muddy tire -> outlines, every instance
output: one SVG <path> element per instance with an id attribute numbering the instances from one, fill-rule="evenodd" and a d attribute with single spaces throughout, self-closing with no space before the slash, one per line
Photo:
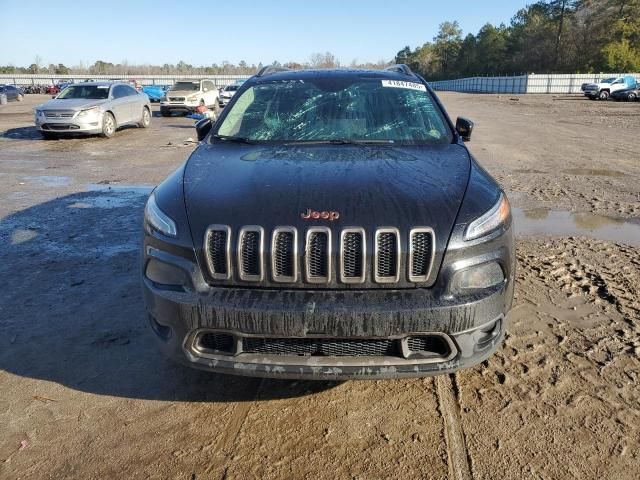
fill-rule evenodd
<path id="1" fill-rule="evenodd" d="M 601 100 L 605 100 L 609 99 L 610 95 L 609 91 L 603 90 L 598 94 L 598 98 Z"/>
<path id="2" fill-rule="evenodd" d="M 151 114 L 148 108 L 144 106 L 143 110 L 141 120 L 138 125 L 142 128 L 146 128 L 149 127 L 151 120 Z"/>
<path id="3" fill-rule="evenodd" d="M 116 122 L 114 116 L 109 112 L 105 112 L 102 123 L 102 131 L 101 136 L 107 138 L 111 138 L 115 134 L 116 128 Z"/>

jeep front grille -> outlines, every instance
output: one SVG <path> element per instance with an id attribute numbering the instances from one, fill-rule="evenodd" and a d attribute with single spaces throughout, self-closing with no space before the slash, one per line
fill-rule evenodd
<path id="1" fill-rule="evenodd" d="M 385 227 L 369 232 L 359 227 L 348 227 L 341 230 L 335 246 L 331 229 L 327 227 L 310 227 L 300 239 L 297 229 L 289 226 L 277 227 L 269 235 L 261 226 L 246 226 L 240 229 L 236 236 L 228 225 L 211 225 L 207 230 L 204 241 L 204 252 L 210 276 L 214 280 L 238 280 L 246 282 L 262 282 L 268 279 L 278 283 L 299 284 L 362 284 L 369 282 L 381 284 L 396 284 L 403 282 L 412 284 L 429 282 L 435 257 L 435 235 L 433 229 L 426 227 L 416 227 L 403 235 L 397 228 Z M 366 249 L 369 242 L 373 243 L 372 254 Z"/>

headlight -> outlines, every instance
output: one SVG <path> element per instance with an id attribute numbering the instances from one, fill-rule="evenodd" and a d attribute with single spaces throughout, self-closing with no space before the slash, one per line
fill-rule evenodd
<path id="1" fill-rule="evenodd" d="M 80 111 L 77 116 L 79 118 L 85 117 L 87 116 L 96 114 L 100 112 L 100 107 L 96 106 L 91 108 Z"/>
<path id="2" fill-rule="evenodd" d="M 177 237 L 177 230 L 175 222 L 159 208 L 156 202 L 154 193 L 152 193 L 149 198 L 145 207 L 145 221 L 153 228 L 164 235 L 172 237 Z"/>
<path id="3" fill-rule="evenodd" d="M 488 234 L 502 225 L 507 221 L 510 215 L 510 207 L 507 199 L 505 195 L 501 194 L 496 204 L 489 210 L 481 216 L 469 224 L 464 235 L 464 240 L 472 240 Z"/>
<path id="4" fill-rule="evenodd" d="M 44 117 L 44 111 L 42 110 L 35 110 L 35 116 L 38 117 Z"/>

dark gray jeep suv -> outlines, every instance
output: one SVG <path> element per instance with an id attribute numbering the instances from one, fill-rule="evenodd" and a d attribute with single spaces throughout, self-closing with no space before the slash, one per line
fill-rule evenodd
<path id="1" fill-rule="evenodd" d="M 267 67 L 243 84 L 214 125 L 207 118 L 197 125 L 200 144 L 188 161 L 154 190 L 145 208 L 143 251 L 143 284 L 149 323 L 164 353 L 192 367 L 240 375 L 314 379 L 381 378 L 410 377 L 450 372 L 479 363 L 492 354 L 504 338 L 506 315 L 512 303 L 514 276 L 514 250 L 509 203 L 503 191 L 472 157 L 463 142 L 469 139 L 474 124 L 460 117 L 454 127 L 438 99 L 424 80 L 402 64 L 383 71 L 324 70 L 298 71 Z"/>

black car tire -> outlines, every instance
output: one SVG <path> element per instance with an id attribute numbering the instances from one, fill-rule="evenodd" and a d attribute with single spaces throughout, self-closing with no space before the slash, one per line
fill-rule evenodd
<path id="1" fill-rule="evenodd" d="M 628 92 L 627 99 L 629 101 L 635 101 L 637 97 L 635 93 L 634 92 L 630 92 L 629 94 Z"/>
<path id="2" fill-rule="evenodd" d="M 598 98 L 601 100 L 606 100 L 610 97 L 610 93 L 608 91 L 604 90 L 603 90 L 598 94 Z"/>
<path id="3" fill-rule="evenodd" d="M 145 106 L 143 109 L 141 120 L 138 125 L 142 128 L 148 128 L 150 124 L 151 120 L 151 113 L 147 107 Z"/>
<path id="4" fill-rule="evenodd" d="M 166 117 L 170 117 L 171 115 L 171 111 L 167 109 L 161 108 L 160 110 L 161 116 Z"/>
<path id="5" fill-rule="evenodd" d="M 116 128 L 116 122 L 114 116 L 109 112 L 105 112 L 103 117 L 102 128 L 102 136 L 106 138 L 111 138 L 115 134 Z"/>

